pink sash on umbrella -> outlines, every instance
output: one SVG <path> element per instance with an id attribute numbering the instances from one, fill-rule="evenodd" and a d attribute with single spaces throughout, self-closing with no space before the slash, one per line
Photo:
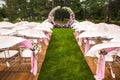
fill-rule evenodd
<path id="1" fill-rule="evenodd" d="M 88 39 L 85 45 L 85 52 L 84 53 L 86 54 L 90 48 L 90 44 Z"/>
<path id="2" fill-rule="evenodd" d="M 31 71 L 29 71 L 35 75 L 37 74 L 37 59 L 35 58 L 35 54 L 33 50 L 33 54 L 31 56 Z M 20 44 L 24 46 L 25 48 L 29 49 L 33 49 L 32 41 L 30 40 L 26 40 L 20 43 Z"/>
<path id="3" fill-rule="evenodd" d="M 96 80 L 100 80 L 104 79 L 105 69 L 105 55 L 100 55 L 100 57 L 98 61 L 96 73 L 95 78 Z"/>
<path id="4" fill-rule="evenodd" d="M 80 38 L 78 40 L 79 47 L 80 46 L 82 45 L 82 40 L 84 39 Z"/>

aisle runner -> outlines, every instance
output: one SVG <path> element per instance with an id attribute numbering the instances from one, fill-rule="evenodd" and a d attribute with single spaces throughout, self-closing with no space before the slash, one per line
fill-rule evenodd
<path id="1" fill-rule="evenodd" d="M 50 42 L 50 43 L 46 52 L 46 57 L 42 67 L 41 72 L 39 76 L 39 79 L 37 80 L 94 80 L 93 76 L 84 58 L 76 41 L 73 34 L 73 30 L 69 28 L 54 28 L 53 31 L 52 36 Z"/>

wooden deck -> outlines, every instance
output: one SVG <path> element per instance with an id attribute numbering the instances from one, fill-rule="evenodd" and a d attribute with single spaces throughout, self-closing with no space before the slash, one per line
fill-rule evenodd
<path id="1" fill-rule="evenodd" d="M 42 51 L 38 54 L 38 71 L 36 76 L 35 76 L 30 72 L 31 68 L 31 66 L 30 61 L 28 64 L 24 63 L 22 63 L 22 64 L 18 62 L 12 66 L 11 67 L 1 66 L 0 67 L 0 80 L 37 80 L 39 74 L 44 60 L 46 52 L 47 46 L 43 43 Z"/>

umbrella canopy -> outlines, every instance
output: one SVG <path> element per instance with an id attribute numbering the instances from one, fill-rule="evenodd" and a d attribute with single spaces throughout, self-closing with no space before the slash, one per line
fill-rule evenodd
<path id="1" fill-rule="evenodd" d="M 104 43 L 98 44 L 90 48 L 90 49 L 86 54 L 86 56 L 89 56 L 93 54 L 97 51 L 102 49 L 109 48 L 120 47 L 120 42 L 108 42 Z"/>
<path id="2" fill-rule="evenodd" d="M 52 30 L 50 28 L 46 27 L 37 26 L 33 29 L 37 29 L 43 31 L 52 32 Z"/>
<path id="3" fill-rule="evenodd" d="M 14 24 L 10 22 L 0 22 L 0 28 L 10 28 L 14 27 Z"/>
<path id="4" fill-rule="evenodd" d="M 72 28 L 75 29 L 77 30 L 75 31 L 85 30 L 89 30 L 93 28 L 94 25 L 95 24 L 89 21 L 84 21 L 79 23 L 78 23 Z"/>
<path id="5" fill-rule="evenodd" d="M 108 24 L 108 26 L 107 26 L 109 30 L 116 31 L 120 31 L 120 26 L 113 24 Z"/>
<path id="6" fill-rule="evenodd" d="M 40 26 L 44 27 L 53 28 L 53 25 L 49 22 L 43 22 L 43 24 L 42 22 Z"/>
<path id="7" fill-rule="evenodd" d="M 30 22 L 27 21 L 21 21 L 14 24 L 16 26 L 26 24 Z"/>
<path id="8" fill-rule="evenodd" d="M 33 38 L 47 38 L 47 37 L 41 30 L 33 29 L 26 29 L 28 30 L 23 30 L 18 32 L 18 35 L 20 35 Z"/>
<path id="9" fill-rule="evenodd" d="M 112 30 L 108 31 L 106 31 L 106 33 L 104 35 L 105 38 L 119 38 L 120 36 L 120 31 Z"/>
<path id="10" fill-rule="evenodd" d="M 97 31 L 84 31 L 86 32 L 82 32 L 80 35 L 79 34 L 77 38 L 81 38 L 90 37 L 99 37 L 104 36 L 105 33 L 104 33 Z"/>
<path id="11" fill-rule="evenodd" d="M 120 42 L 120 37 L 118 38 L 114 38 L 109 41 L 111 42 Z"/>
<path id="12" fill-rule="evenodd" d="M 15 30 L 9 29 L 0 29 L 0 35 L 9 35 L 15 32 Z"/>
<path id="13" fill-rule="evenodd" d="M 29 29 L 29 27 L 25 25 L 16 25 L 13 29 L 13 30 L 18 31 L 26 29 Z"/>
<path id="14" fill-rule="evenodd" d="M 39 25 L 41 25 L 41 23 L 34 22 L 30 22 L 25 24 L 24 25 L 28 27 L 33 28 Z"/>
<path id="15" fill-rule="evenodd" d="M 24 38 L 19 37 L 7 36 L 0 36 L 0 49 L 7 48 L 11 47 L 25 40 Z"/>

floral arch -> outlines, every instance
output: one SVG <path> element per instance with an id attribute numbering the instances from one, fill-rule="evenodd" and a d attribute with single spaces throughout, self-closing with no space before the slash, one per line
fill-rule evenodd
<path id="1" fill-rule="evenodd" d="M 63 9 L 68 11 L 70 15 L 68 22 L 65 24 L 61 26 L 64 27 L 71 27 L 71 26 L 74 22 L 75 18 L 75 14 L 74 13 L 71 9 L 72 8 L 66 7 L 56 6 L 58 7 L 53 8 L 50 12 L 48 16 L 48 21 L 54 25 L 54 27 L 55 27 L 59 25 L 55 23 L 54 18 L 55 11 L 59 9 Z"/>

